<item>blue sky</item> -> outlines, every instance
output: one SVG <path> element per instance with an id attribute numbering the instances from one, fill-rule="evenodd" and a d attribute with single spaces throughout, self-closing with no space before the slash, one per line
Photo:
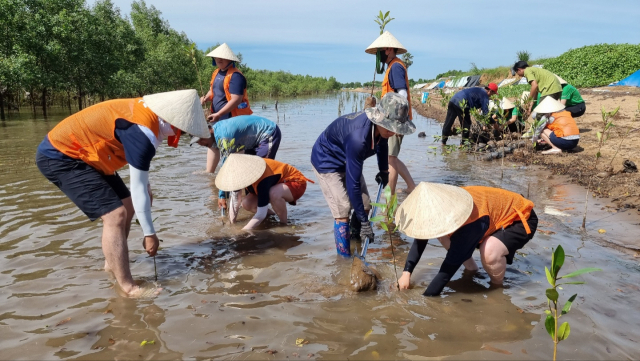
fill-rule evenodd
<path id="1" fill-rule="evenodd" d="M 174 29 L 185 32 L 202 50 L 213 44 L 226 42 L 236 53 L 242 53 L 244 62 L 254 69 L 281 70 L 324 77 L 335 76 L 340 82 L 371 81 L 373 74 L 374 56 L 363 52 L 379 34 L 379 29 L 373 20 L 379 10 L 389 11 L 395 19 L 386 27 L 413 55 L 414 63 L 408 71 L 411 78 L 431 78 L 450 69 L 468 70 L 472 61 L 479 67 L 492 67 L 513 64 L 518 50 L 528 50 L 534 58 L 557 56 L 569 49 L 599 43 L 640 43 L 640 0 L 525 1 L 479 0 L 441 1 L 427 0 L 418 1 L 332 0 L 315 1 L 285 0 L 204 1 L 186 0 L 147 0 L 147 5 L 154 5 Z M 129 14 L 131 0 L 112 0 L 124 14 Z"/>

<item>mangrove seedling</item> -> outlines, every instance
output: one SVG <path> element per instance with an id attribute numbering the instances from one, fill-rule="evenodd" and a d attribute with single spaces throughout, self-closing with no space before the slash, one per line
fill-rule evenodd
<path id="1" fill-rule="evenodd" d="M 604 144 L 609 138 L 610 130 L 615 126 L 611 118 L 615 116 L 620 108 L 619 106 L 612 111 L 607 112 L 603 105 L 601 109 L 602 123 L 602 129 L 596 133 L 598 141 L 598 149 L 595 157 L 594 168 L 597 172 L 598 159 L 602 157 L 601 153 L 601 149 Z M 586 224 L 586 218 L 588 206 L 588 197 L 590 190 L 591 182 L 594 176 L 591 176 L 588 183 L 585 202 L 585 208 L 581 228 L 585 230 Z"/>
<path id="2" fill-rule="evenodd" d="M 558 310 L 559 298 L 558 288 L 562 289 L 561 285 L 574 285 L 586 283 L 582 281 L 565 282 L 561 283 L 558 281 L 596 271 L 602 271 L 598 268 L 583 268 L 560 277 L 559 272 L 564 263 L 565 257 L 565 252 L 561 245 L 557 245 L 559 246 L 553 251 L 550 269 L 545 266 L 545 271 L 548 282 L 552 287 L 546 290 L 546 296 L 548 300 L 548 310 L 545 310 L 546 316 L 545 323 L 545 327 L 554 342 L 553 360 L 556 361 L 557 347 L 558 343 L 568 338 L 570 331 L 569 323 L 565 322 L 558 326 L 559 319 L 570 311 L 572 303 L 577 298 L 577 293 L 569 298 L 560 311 Z"/>
<path id="3" fill-rule="evenodd" d="M 378 16 L 374 20 L 379 26 L 380 31 L 380 35 L 382 35 L 387 24 L 395 18 L 389 17 L 390 11 L 383 13 L 380 9 Z M 371 97 L 373 97 L 373 92 L 375 85 L 375 78 L 376 74 L 382 74 L 384 71 L 384 62 L 381 61 L 381 52 L 379 49 L 376 53 L 376 61 L 372 85 Z"/>
<path id="4" fill-rule="evenodd" d="M 372 206 L 379 207 L 379 215 L 370 219 L 371 222 L 379 222 L 381 227 L 388 235 L 393 258 L 394 272 L 396 279 L 396 287 L 399 291 L 399 286 L 397 274 L 397 268 L 394 248 L 392 240 L 392 234 L 397 230 L 398 226 L 393 223 L 396 211 L 398 206 L 396 194 L 391 194 L 391 188 L 387 185 L 384 190 L 384 194 L 386 203 L 371 203 Z"/>

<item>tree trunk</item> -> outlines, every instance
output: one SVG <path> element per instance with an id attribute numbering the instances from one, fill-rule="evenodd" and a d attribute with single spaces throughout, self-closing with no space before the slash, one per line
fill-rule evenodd
<path id="1" fill-rule="evenodd" d="M 78 92 L 78 103 L 79 111 L 83 109 L 82 96 L 82 92 L 80 89 Z"/>
<path id="2" fill-rule="evenodd" d="M 30 93 L 30 100 L 32 108 L 34 115 L 36 114 L 35 96 L 33 90 L 33 88 Z"/>
<path id="3" fill-rule="evenodd" d="M 1 91 L 0 94 L 0 120 L 4 121 L 5 119 L 4 102 L 4 95 Z"/>
<path id="4" fill-rule="evenodd" d="M 46 87 L 42 89 L 42 100 L 41 98 L 42 106 L 43 115 L 46 119 L 47 115 L 47 106 L 46 101 L 47 89 Z"/>
<path id="5" fill-rule="evenodd" d="M 71 104 L 71 100 L 70 91 L 67 91 L 67 103 L 70 115 L 71 114 L 72 114 Z"/>

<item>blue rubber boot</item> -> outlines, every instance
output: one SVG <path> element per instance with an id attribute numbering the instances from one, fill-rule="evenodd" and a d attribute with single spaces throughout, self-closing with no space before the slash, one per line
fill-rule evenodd
<path id="1" fill-rule="evenodd" d="M 334 234 L 337 252 L 340 255 L 344 257 L 351 257 L 350 246 L 350 235 L 349 224 L 344 222 L 334 222 Z"/>

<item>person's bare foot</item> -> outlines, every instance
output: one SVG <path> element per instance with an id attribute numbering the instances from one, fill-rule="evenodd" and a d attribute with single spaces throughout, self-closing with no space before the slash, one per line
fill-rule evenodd
<path id="1" fill-rule="evenodd" d="M 127 297 L 131 298 L 142 299 L 153 298 L 157 296 L 163 289 L 154 283 L 142 281 L 139 285 L 136 285 L 127 290 L 122 289 Z"/>

